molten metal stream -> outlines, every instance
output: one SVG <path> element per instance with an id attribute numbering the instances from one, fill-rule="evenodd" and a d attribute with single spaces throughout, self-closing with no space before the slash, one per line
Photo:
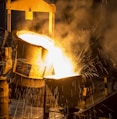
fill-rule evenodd
<path id="1" fill-rule="evenodd" d="M 47 57 L 45 63 L 47 69 L 49 65 L 50 67 L 50 64 L 53 64 L 54 70 L 54 74 L 55 72 L 54 79 L 55 77 L 59 79 L 59 78 L 64 77 L 72 76 L 77 75 L 74 72 L 73 64 L 72 63 L 68 57 L 63 53 L 62 49 L 59 49 L 61 48 L 55 46 L 53 40 L 46 36 L 37 34 L 38 33 L 23 31 L 25 32 L 17 32 L 18 37 L 25 41 L 26 42 L 27 42 L 33 45 L 40 46 L 41 46 L 47 49 L 48 51 Z"/>

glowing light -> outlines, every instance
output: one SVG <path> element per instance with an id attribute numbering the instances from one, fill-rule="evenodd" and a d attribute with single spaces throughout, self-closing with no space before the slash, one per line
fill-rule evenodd
<path id="1" fill-rule="evenodd" d="M 25 30 L 17 32 L 18 37 L 25 41 L 26 42 L 34 45 L 41 46 L 47 49 L 51 48 L 52 46 L 53 48 L 52 44 L 53 45 L 52 39 L 51 39 L 48 37 L 44 35 L 40 35 L 36 33 L 30 31 L 26 31 Z"/>
<path id="2" fill-rule="evenodd" d="M 55 76 L 54 77 L 58 78 L 58 79 L 62 77 L 66 77 L 70 76 L 74 74 L 73 70 L 73 66 L 71 62 L 63 52 L 60 48 L 56 47 L 54 47 L 54 49 L 53 47 L 49 53 L 50 53 L 49 56 L 50 54 L 49 58 L 50 57 L 53 64 L 54 69 L 55 73 Z"/>
<path id="3" fill-rule="evenodd" d="M 41 46 L 47 49 L 48 51 L 48 53 L 45 61 L 45 65 L 48 70 L 48 66 L 50 69 L 50 66 L 53 66 L 54 72 L 55 73 L 54 78 L 56 77 L 56 79 L 58 79 L 62 77 L 65 77 L 77 75 L 74 72 L 73 65 L 69 58 L 65 55 L 61 48 L 58 47 L 54 45 L 55 44 L 51 41 L 53 40 L 45 36 L 36 34 L 32 32 L 27 32 L 29 33 L 23 32 L 25 33 L 17 33 L 19 38 L 20 38 L 26 42 L 27 42 L 34 45 Z"/>

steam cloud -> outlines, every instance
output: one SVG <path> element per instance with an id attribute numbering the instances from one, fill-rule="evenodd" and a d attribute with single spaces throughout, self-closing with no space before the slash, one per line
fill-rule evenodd
<path id="1" fill-rule="evenodd" d="M 104 35 L 104 40 L 105 38 L 104 42 L 104 46 L 105 52 L 109 54 L 112 58 L 115 64 L 116 62 L 117 64 L 117 21 L 116 23 L 117 19 L 117 4 L 116 0 L 114 0 L 110 2 L 110 5 L 108 5 L 107 10 L 106 8 L 108 14 L 107 15 L 109 16 L 104 19 L 108 18 L 109 24 L 110 25 L 108 29 L 106 31 Z"/>
<path id="2" fill-rule="evenodd" d="M 73 61 L 77 64 L 79 59 L 79 56 L 82 50 L 87 49 L 89 46 L 89 42 L 91 35 L 91 30 L 90 30 L 92 26 L 92 10 L 91 5 L 92 7 L 93 1 L 91 0 L 86 1 L 76 0 L 69 0 L 69 2 L 65 0 L 66 1 L 60 0 L 58 0 L 57 5 L 56 3 L 57 9 L 57 14 L 56 16 L 58 21 L 56 21 L 56 33 L 55 35 L 58 40 L 57 41 L 59 40 L 59 43 L 64 46 L 66 52 L 71 55 Z M 60 23 L 59 21 L 60 19 Z"/>
<path id="3" fill-rule="evenodd" d="M 117 39 L 116 41 L 117 35 L 117 8 L 117 4 L 116 0 L 110 0 L 112 1 L 107 0 L 99 1 L 101 2 L 94 0 L 69 0 L 69 2 L 65 0 L 58 0 L 57 4 L 57 16 L 58 20 L 56 24 L 56 35 L 58 38 L 60 43 L 64 46 L 66 50 L 72 54 L 73 60 L 74 58 L 77 63 L 78 61 L 78 56 L 81 51 L 88 48 L 91 49 L 91 44 L 93 44 L 96 50 L 96 47 L 99 48 L 101 47 L 100 51 L 101 49 L 102 54 L 110 56 L 114 62 L 117 62 Z M 60 23 L 59 24 L 59 19 L 60 19 L 64 20 Z M 93 36 L 93 41 L 92 39 Z"/>

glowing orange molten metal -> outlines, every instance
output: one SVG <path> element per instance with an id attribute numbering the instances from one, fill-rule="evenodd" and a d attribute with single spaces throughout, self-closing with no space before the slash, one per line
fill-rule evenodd
<path id="1" fill-rule="evenodd" d="M 19 38 L 20 38 L 26 42 L 27 42 L 34 45 L 41 46 L 47 49 L 48 51 L 47 57 L 45 63 L 46 68 L 49 68 L 47 67 L 51 65 L 49 64 L 52 64 L 54 69 L 54 74 L 55 72 L 54 79 L 55 77 L 57 78 L 66 77 L 75 75 L 72 62 L 70 60 L 63 52 L 62 49 L 54 45 L 54 44 L 53 40 L 47 37 L 47 36 L 36 34 L 32 32 L 27 32 L 29 33 L 24 32 L 26 33 L 19 34 L 17 33 Z"/>

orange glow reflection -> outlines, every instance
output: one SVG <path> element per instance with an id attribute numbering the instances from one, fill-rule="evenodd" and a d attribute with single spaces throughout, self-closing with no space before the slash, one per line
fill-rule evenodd
<path id="1" fill-rule="evenodd" d="M 53 40 L 49 38 L 46 36 L 40 35 L 30 32 L 25 32 L 20 34 L 18 33 L 17 32 L 18 37 L 24 40 L 24 41 L 34 45 L 41 46 L 47 49 L 48 51 L 48 52 L 45 63 L 46 68 L 47 68 L 53 65 L 55 76 L 54 74 L 54 78 L 58 79 L 62 77 L 65 77 L 77 75 L 74 72 L 74 68 L 72 63 L 69 58 L 65 55 L 61 48 L 58 47 L 54 45 L 54 44 Z"/>

